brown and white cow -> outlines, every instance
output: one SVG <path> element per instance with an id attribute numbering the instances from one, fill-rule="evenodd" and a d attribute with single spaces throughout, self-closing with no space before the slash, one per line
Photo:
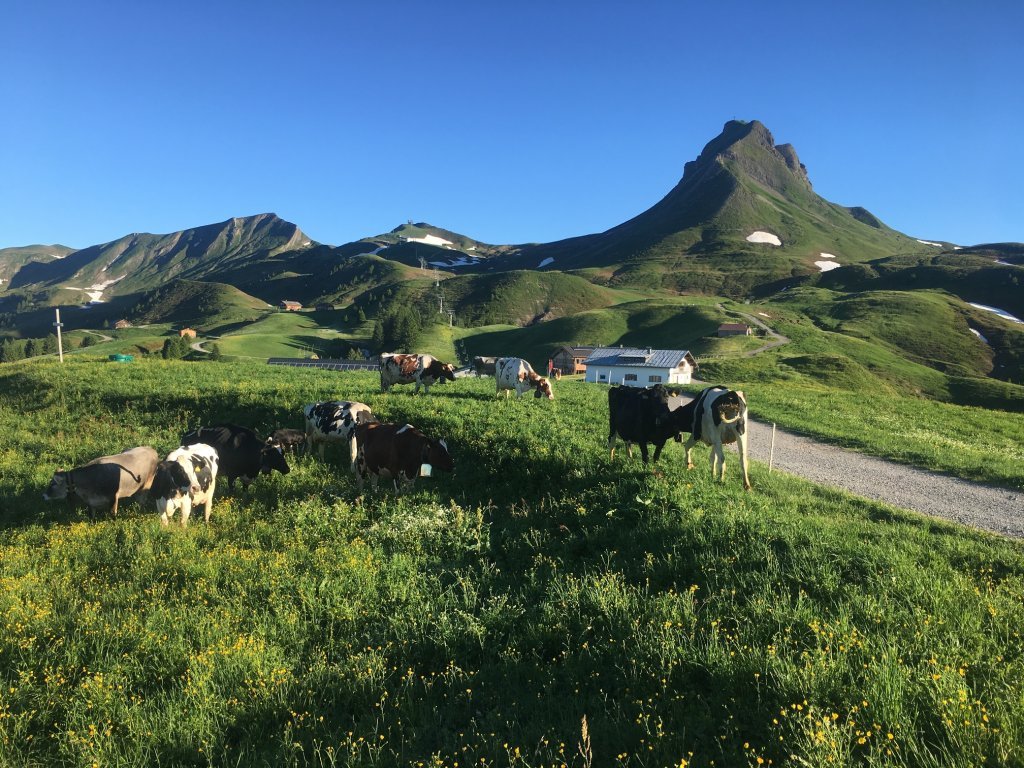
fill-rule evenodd
<path id="1" fill-rule="evenodd" d="M 430 386 L 437 382 L 447 380 L 454 381 L 455 365 L 441 362 L 429 354 L 399 354 L 385 354 L 380 355 L 381 392 L 387 393 L 393 384 L 415 384 L 414 394 L 418 394 L 421 384 L 428 394 Z"/>
<path id="2" fill-rule="evenodd" d="M 549 380 L 537 374 L 526 360 L 516 357 L 503 357 L 496 360 L 496 394 L 505 391 L 506 400 L 510 391 L 515 391 L 519 399 L 529 388 L 535 388 L 534 397 L 539 398 L 543 396 L 550 400 L 554 399 L 552 388 Z"/>
<path id="3" fill-rule="evenodd" d="M 305 429 L 307 451 L 312 451 L 313 445 L 319 445 L 320 460 L 324 460 L 324 449 L 327 443 L 340 442 L 347 444 L 349 449 L 351 471 L 356 472 L 356 447 L 355 431 L 357 424 L 373 420 L 370 407 L 363 403 L 351 401 L 324 401 L 306 405 L 303 410 L 306 424 Z"/>
<path id="4" fill-rule="evenodd" d="M 694 468 L 690 452 L 699 440 L 712 447 L 710 460 L 713 479 L 718 477 L 724 482 L 725 462 L 723 444 L 737 443 L 743 479 L 743 487 L 747 490 L 752 489 L 748 474 L 747 439 L 747 405 L 742 391 L 733 391 L 723 387 L 710 387 L 701 392 L 693 403 L 694 408 L 692 433 L 685 445 L 688 470 Z M 720 465 L 720 474 L 716 473 L 716 463 Z"/>
<path id="5" fill-rule="evenodd" d="M 180 447 L 170 453 L 164 461 L 158 464 L 150 492 L 155 501 L 162 525 L 167 526 L 175 511 L 179 509 L 181 526 L 186 527 L 193 508 L 198 505 L 204 505 L 204 522 L 209 523 L 218 470 L 219 458 L 217 451 L 211 446 L 199 443 Z"/>
<path id="6" fill-rule="evenodd" d="M 89 509 L 91 518 L 97 509 L 107 509 L 116 518 L 119 500 L 130 497 L 138 492 L 147 490 L 151 487 L 159 459 L 155 450 L 147 445 L 127 450 L 119 454 L 99 457 L 78 468 L 56 472 L 43 496 L 46 501 L 76 497 L 81 499 Z"/>
<path id="7" fill-rule="evenodd" d="M 378 422 L 367 422 L 356 426 L 356 439 L 358 448 L 357 469 L 357 485 L 361 491 L 365 476 L 371 476 L 371 486 L 375 489 L 380 478 L 392 479 L 395 489 L 399 489 L 399 480 L 411 487 L 417 476 L 431 474 L 434 469 L 449 472 L 453 470 L 454 464 L 445 440 L 429 438 L 412 425 L 386 424 Z"/>

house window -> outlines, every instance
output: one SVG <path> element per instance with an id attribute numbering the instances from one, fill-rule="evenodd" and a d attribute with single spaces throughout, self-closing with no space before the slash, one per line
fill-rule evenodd
<path id="1" fill-rule="evenodd" d="M 605 373 L 601 373 L 600 375 L 599 373 L 599 379 L 600 381 L 604 381 L 608 378 L 607 377 Z"/>
<path id="2" fill-rule="evenodd" d="M 638 379 L 637 375 L 633 373 L 626 373 L 623 378 L 624 381 L 637 381 Z"/>
<path id="3" fill-rule="evenodd" d="M 649 383 L 658 383 L 662 382 L 662 375 L 650 375 L 648 378 Z"/>

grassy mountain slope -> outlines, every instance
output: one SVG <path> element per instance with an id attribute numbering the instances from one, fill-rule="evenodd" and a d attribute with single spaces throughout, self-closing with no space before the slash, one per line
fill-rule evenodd
<path id="1" fill-rule="evenodd" d="M 168 322 L 193 326 L 201 329 L 205 329 L 229 323 L 253 321 L 267 313 L 270 309 L 265 302 L 242 292 L 230 285 L 183 280 L 175 280 L 163 287 L 141 294 L 129 314 L 129 319 L 136 324 L 156 322 Z"/>
<path id="2" fill-rule="evenodd" d="M 165 235 L 132 234 L 112 242 L 80 250 L 58 261 L 28 264 L 19 270 L 11 280 L 11 287 L 64 285 L 80 288 L 107 284 L 110 295 L 129 293 L 156 287 L 172 278 L 200 279 L 221 273 L 234 264 L 264 258 L 311 243 L 295 225 L 280 219 L 273 214 L 260 214 Z"/>
<path id="3" fill-rule="evenodd" d="M 523 248 L 513 257 L 493 259 L 488 265 L 492 270 L 510 264 L 536 265 L 541 259 L 552 258 L 558 269 L 613 266 L 617 282 L 737 296 L 746 294 L 753 286 L 814 269 L 813 262 L 822 251 L 834 254 L 843 262 L 858 262 L 899 253 L 921 253 L 928 247 L 887 227 L 863 209 L 849 209 L 827 202 L 813 192 L 805 170 L 789 145 L 776 146 L 771 135 L 761 123 L 731 121 L 694 162 L 687 163 L 682 180 L 668 195 L 646 212 L 603 233 Z M 756 231 L 767 231 L 780 237 L 782 246 L 747 242 L 746 237 Z"/>
<path id="4" fill-rule="evenodd" d="M 47 263 L 63 258 L 76 250 L 56 243 L 55 245 L 32 245 L 21 247 L 0 248 L 0 293 L 6 289 L 14 275 L 24 266 L 32 262 Z"/>

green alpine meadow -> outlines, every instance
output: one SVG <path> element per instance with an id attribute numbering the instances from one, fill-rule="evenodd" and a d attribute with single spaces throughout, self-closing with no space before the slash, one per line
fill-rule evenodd
<path id="1" fill-rule="evenodd" d="M 0 366 L 0 766 L 72 766 L 935 766 L 1021 765 L 1024 753 L 1024 555 L 1018 543 L 854 497 L 753 465 L 753 492 L 742 491 L 734 460 L 723 484 L 711 480 L 704 451 L 688 473 L 680 446 L 669 443 L 655 471 L 607 448 L 607 387 L 567 380 L 555 383 L 555 401 L 496 397 L 493 379 L 461 378 L 415 397 L 406 386 L 381 395 L 377 374 L 273 367 L 255 361 L 193 362 L 145 358 L 121 365 L 82 351 L 60 364 L 51 357 Z M 397 495 L 385 481 L 376 492 L 357 493 L 345 448 L 328 447 L 325 463 L 315 456 L 289 457 L 291 473 L 261 476 L 247 491 L 218 484 L 210 524 L 161 527 L 151 499 L 130 499 L 115 519 L 41 499 L 52 472 L 136 445 L 151 445 L 164 456 L 189 428 L 226 421 L 248 424 L 264 435 L 281 426 L 302 427 L 302 405 L 324 399 L 362 400 L 384 421 L 411 424 L 449 443 L 456 471 L 418 479 L 412 491 Z M 954 426 L 979 448 L 974 468 L 953 474 L 978 475 L 1003 438 L 990 426 L 1019 416 L 981 408 L 978 424 L 962 418 L 964 406 L 933 402 L 934 435 Z M 999 483 L 1019 488 L 1019 469 L 990 470 Z M 790 361 L 790 381 L 810 392 L 815 385 Z M 765 397 L 764 409 L 797 411 L 793 404 Z M 759 355 L 742 370 L 756 381 L 762 370 Z"/>

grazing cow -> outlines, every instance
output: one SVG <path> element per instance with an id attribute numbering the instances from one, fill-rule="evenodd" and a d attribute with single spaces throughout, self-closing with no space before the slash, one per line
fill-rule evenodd
<path id="1" fill-rule="evenodd" d="M 550 400 L 554 399 L 552 388 L 549 380 L 537 374 L 526 360 L 516 357 L 503 357 L 496 360 L 496 394 L 505 391 L 506 400 L 510 391 L 515 391 L 518 399 L 531 387 L 535 389 L 534 397 L 539 398 L 543 396 Z"/>
<path id="2" fill-rule="evenodd" d="M 497 358 L 488 356 L 477 356 L 473 358 L 473 368 L 477 377 L 489 375 L 495 375 L 496 364 Z"/>
<path id="3" fill-rule="evenodd" d="M 306 433 L 302 430 L 291 428 L 282 428 L 274 431 L 267 441 L 270 445 L 280 448 L 283 453 L 297 453 L 300 448 L 302 448 L 306 441 Z"/>
<path id="4" fill-rule="evenodd" d="M 356 442 L 355 433 L 356 425 L 373 420 L 370 407 L 360 402 L 344 401 L 324 401 L 306 405 L 303 410 L 306 422 L 305 433 L 308 451 L 311 451 L 314 445 L 319 444 L 319 455 L 323 461 L 325 445 L 330 442 L 344 442 L 348 444 L 350 457 L 350 470 L 356 472 Z"/>
<path id="5" fill-rule="evenodd" d="M 193 506 L 204 505 L 204 522 L 209 523 L 218 469 L 219 459 L 217 451 L 211 446 L 199 443 L 180 447 L 170 453 L 164 461 L 158 464 L 150 492 L 155 501 L 162 525 L 167 526 L 176 509 L 181 511 L 181 527 L 186 528 Z"/>
<path id="6" fill-rule="evenodd" d="M 286 475 L 290 471 L 283 454 L 282 448 L 262 439 L 252 429 L 230 424 L 224 424 L 195 430 L 184 435 L 181 440 L 182 445 L 201 443 L 211 446 L 217 451 L 219 458 L 219 471 L 227 480 L 229 489 L 233 488 L 234 478 L 240 478 L 245 490 L 260 473 L 268 474 L 274 469 Z"/>
<path id="7" fill-rule="evenodd" d="M 127 450 L 119 454 L 99 457 L 78 468 L 56 472 L 42 498 L 48 501 L 77 496 L 88 506 L 91 519 L 97 509 L 108 509 L 112 516 L 116 517 L 119 499 L 131 497 L 138 492 L 148 490 L 151 486 L 159 459 L 155 450 L 147 445 Z"/>
<path id="8" fill-rule="evenodd" d="M 632 458 L 632 444 L 636 443 L 639 447 L 644 465 L 648 463 L 648 442 L 655 445 L 653 461 L 657 463 L 666 442 L 671 438 L 681 442 L 681 432 L 691 430 L 694 410 L 692 403 L 675 410 L 670 409 L 668 392 L 660 384 L 648 389 L 628 387 L 613 387 L 608 390 L 609 422 L 608 446 L 610 451 L 610 458 L 614 458 L 616 439 L 621 438 L 626 444 L 628 455 Z"/>
<path id="9" fill-rule="evenodd" d="M 446 379 L 451 381 L 455 379 L 455 367 L 451 364 L 441 362 L 430 354 L 381 354 L 380 360 L 381 391 L 387 393 L 393 384 L 415 384 L 414 394 L 418 394 L 421 384 L 426 394 L 431 386 L 436 382 L 442 382 Z"/>
<path id="10" fill-rule="evenodd" d="M 747 406 L 743 392 L 729 390 L 724 387 L 712 387 L 704 390 L 692 403 L 694 409 L 691 436 L 685 445 L 688 470 L 693 468 L 691 453 L 693 447 L 699 440 L 712 447 L 711 460 L 712 478 L 716 478 L 716 463 L 720 464 L 720 479 L 724 481 L 725 463 L 723 445 L 736 442 L 743 476 L 743 487 L 747 490 L 751 489 L 748 471 L 746 428 L 747 424 Z"/>
<path id="11" fill-rule="evenodd" d="M 397 492 L 399 479 L 411 487 L 417 476 L 430 474 L 434 468 L 447 472 L 453 471 L 454 464 L 445 441 L 429 438 L 412 425 L 385 424 L 378 422 L 369 422 L 356 425 L 356 439 L 358 448 L 357 469 L 357 485 L 361 491 L 365 476 L 371 476 L 371 485 L 375 490 L 379 478 L 392 479 Z"/>

